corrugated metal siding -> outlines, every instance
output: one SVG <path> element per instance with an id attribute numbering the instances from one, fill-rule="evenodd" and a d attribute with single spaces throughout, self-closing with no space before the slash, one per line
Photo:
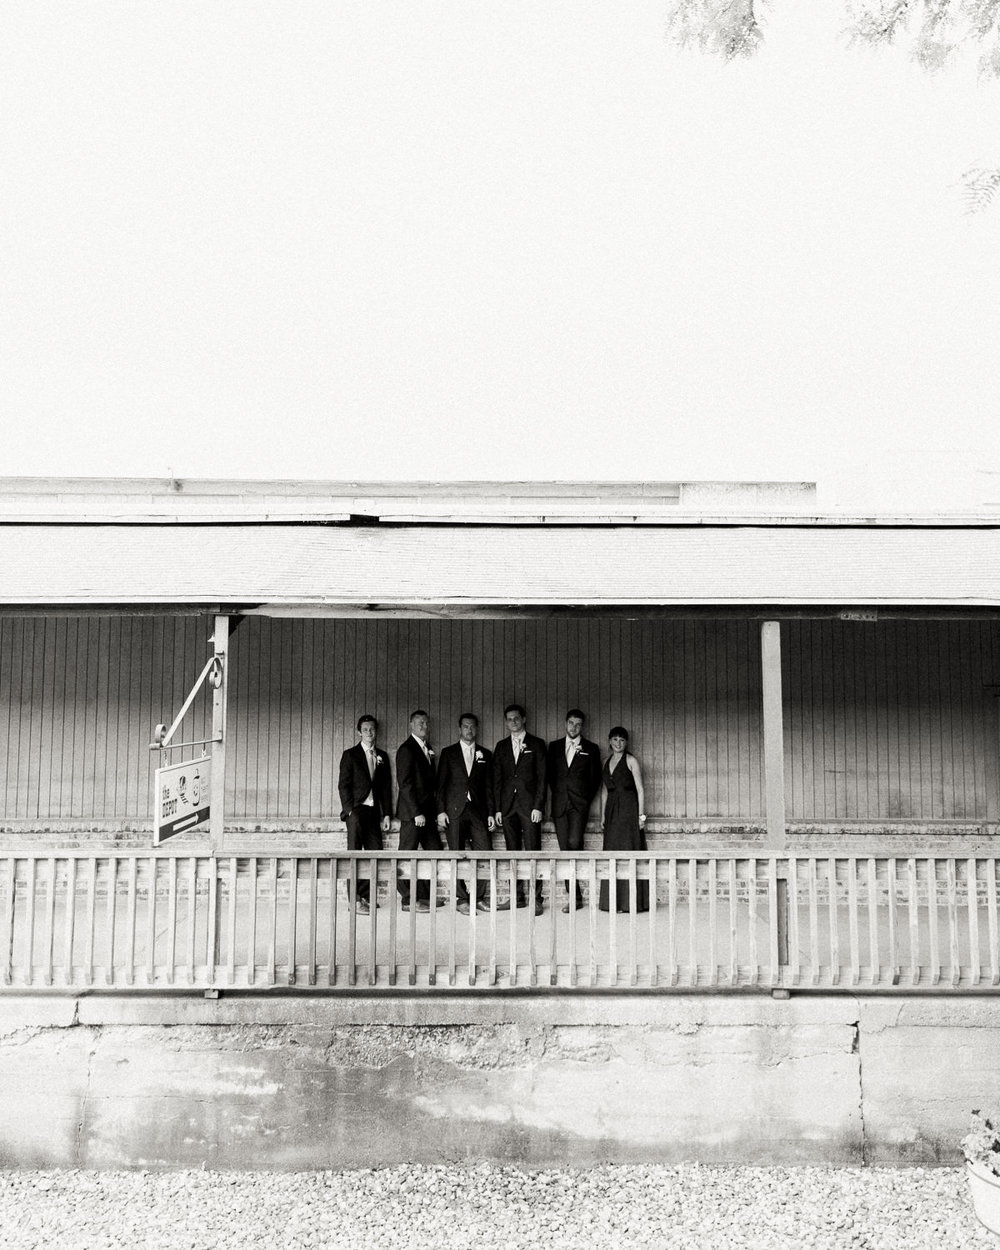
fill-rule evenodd
<path id="1" fill-rule="evenodd" d="M 407 713 L 419 704 L 431 710 L 435 743 L 454 741 L 458 714 L 469 707 L 481 715 L 481 740 L 491 747 L 501 734 L 503 703 L 517 698 L 528 705 L 531 729 L 547 739 L 560 735 L 566 708 L 577 702 L 590 713 L 589 734 L 603 746 L 611 723 L 626 723 L 644 770 L 649 814 L 684 819 L 760 819 L 762 812 L 759 631 L 752 621 L 626 621 L 597 618 L 553 621 L 245 620 L 232 638 L 228 817 L 243 821 L 328 820 L 339 815 L 335 769 L 360 712 L 372 710 L 382 721 L 381 743 L 392 752 L 407 732 Z M 997 703 L 985 686 L 1000 679 L 1000 633 L 992 623 L 803 622 L 782 624 L 789 817 L 802 820 L 983 819 L 1000 817 L 997 789 Z M 154 762 L 147 748 L 156 721 L 172 719 L 208 654 L 208 623 L 197 618 L 0 619 L 0 765 L 5 771 L 0 820 L 148 820 Z M 199 700 L 178 735 L 184 739 L 207 734 L 207 698 Z"/>
<path id="2" fill-rule="evenodd" d="M 205 620 L 186 618 L 86 618 L 28 619 L 0 618 L 0 763 L 4 764 L 6 782 L 0 795 L 0 818 L 10 820 L 147 818 L 151 812 L 153 760 L 148 746 L 156 722 L 170 719 L 180 706 L 207 655 Z M 205 710 L 196 704 L 183 727 L 186 737 L 205 737 Z"/>
<path id="3" fill-rule="evenodd" d="M 0 604 L 176 603 L 195 604 L 349 605 L 640 604 L 1000 604 L 1000 530 L 985 528 L 783 527 L 543 528 L 435 526 L 347 528 L 315 526 L 7 526 L 1 529 Z"/>
<path id="4" fill-rule="evenodd" d="M 829 621 L 782 624 L 788 817 L 795 819 L 992 819 L 997 817 L 997 701 L 987 686 L 1000 680 L 1000 636 L 994 623 L 948 622 L 847 623 Z"/>
<path id="5" fill-rule="evenodd" d="M 603 746 L 612 723 L 626 723 L 643 766 L 649 812 L 685 816 L 743 817 L 760 813 L 759 664 L 756 626 L 748 622 L 496 621 L 284 621 L 250 617 L 233 638 L 229 718 L 235 757 L 232 813 L 239 820 L 323 817 L 337 815 L 336 769 L 342 749 L 357 740 L 353 724 L 362 712 L 373 711 L 381 721 L 380 741 L 391 753 L 406 734 L 409 711 L 420 705 L 431 711 L 434 739 L 440 746 L 456 739 L 459 713 L 470 708 L 481 717 L 481 741 L 491 747 L 502 734 L 502 708 L 513 699 L 528 706 L 530 728 L 548 741 L 563 732 L 565 709 L 579 703 L 589 714 L 589 732 Z"/>

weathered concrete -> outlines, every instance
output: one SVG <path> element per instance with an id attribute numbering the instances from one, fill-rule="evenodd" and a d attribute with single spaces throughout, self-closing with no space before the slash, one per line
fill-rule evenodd
<path id="1" fill-rule="evenodd" d="M 0 999 L 0 1164 L 26 1166 L 175 1166 L 317 1168 L 488 1158 L 537 1166 L 615 1161 L 801 1163 L 952 1162 L 971 1107 L 994 1103 L 1000 1063 L 1000 1007 L 984 1000 L 860 1000 L 849 997 L 796 997 L 784 1002 L 761 997 L 604 996 L 281 997 L 24 997 Z"/>

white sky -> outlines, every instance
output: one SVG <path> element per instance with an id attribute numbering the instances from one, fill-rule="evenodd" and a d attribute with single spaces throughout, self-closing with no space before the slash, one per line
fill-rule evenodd
<path id="1" fill-rule="evenodd" d="M 663 4 L 616 0 L 299 3 L 6 3 L 0 10 L 0 474 L 395 478 L 818 478 L 827 501 L 889 497 L 895 475 L 917 494 L 1000 499 L 1000 431 L 996 357 L 1000 336 L 1000 208 L 966 218 L 955 183 L 970 163 L 1000 164 L 1000 88 L 967 66 L 930 78 L 899 53 L 846 49 L 839 2 L 774 0 L 761 54 L 730 67 L 669 46 Z"/>

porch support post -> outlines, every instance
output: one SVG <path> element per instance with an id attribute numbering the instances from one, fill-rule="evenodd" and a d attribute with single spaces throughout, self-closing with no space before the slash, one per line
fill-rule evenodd
<path id="1" fill-rule="evenodd" d="M 767 846 L 771 853 L 784 853 L 786 842 L 783 723 L 781 669 L 780 630 L 779 621 L 762 621 L 761 626 L 762 681 L 762 704 Z"/>
<path id="2" fill-rule="evenodd" d="M 229 619 L 228 615 L 216 615 L 214 619 L 214 654 L 221 662 L 221 683 L 213 689 L 212 708 L 212 731 L 213 737 L 211 759 L 211 800 L 210 833 L 213 853 L 221 852 L 225 817 L 226 751 L 227 730 L 226 726 L 228 675 Z"/>

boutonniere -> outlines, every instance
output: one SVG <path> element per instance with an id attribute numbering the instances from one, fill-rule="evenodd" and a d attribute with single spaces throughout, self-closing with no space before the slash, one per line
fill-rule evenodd
<path id="1" fill-rule="evenodd" d="M 484 757 L 482 751 L 477 750 L 475 754 L 475 763 L 484 763 Z"/>
<path id="2" fill-rule="evenodd" d="M 382 762 L 382 758 L 376 751 L 374 759 L 374 766 L 376 767 Z"/>
<path id="3" fill-rule="evenodd" d="M 428 757 L 434 757 L 435 753 L 433 749 L 429 747 L 426 748 L 426 753 Z"/>

